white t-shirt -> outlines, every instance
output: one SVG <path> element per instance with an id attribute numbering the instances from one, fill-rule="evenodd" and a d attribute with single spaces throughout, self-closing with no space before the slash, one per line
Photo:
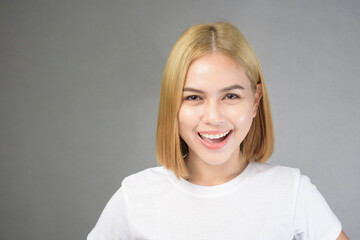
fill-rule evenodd
<path id="1" fill-rule="evenodd" d="M 193 184 L 182 178 L 178 180 L 172 171 L 161 166 L 147 169 L 125 178 L 120 189 L 111 198 L 102 213 L 95 227 L 88 235 L 88 240 L 126 240 L 130 239 L 153 240 L 233 240 L 265 240 L 299 239 L 314 240 L 335 240 L 341 232 L 341 224 L 317 189 L 310 181 L 308 177 L 301 174 L 298 169 L 286 167 L 263 164 L 252 161 L 239 176 L 223 184 L 215 186 L 202 186 Z"/>

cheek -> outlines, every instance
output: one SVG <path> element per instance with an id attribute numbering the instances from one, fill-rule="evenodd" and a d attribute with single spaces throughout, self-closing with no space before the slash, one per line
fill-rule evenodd
<path id="1" fill-rule="evenodd" d="M 187 131 L 190 130 L 196 126 L 197 122 L 197 116 L 195 116 L 199 113 L 193 109 L 188 107 L 189 106 L 181 106 L 179 112 L 178 117 L 180 134 L 182 137 L 186 130 Z"/>
<path id="2" fill-rule="evenodd" d="M 229 109 L 227 112 L 228 117 L 229 115 L 229 120 L 231 120 L 235 126 L 239 128 L 245 129 L 248 127 L 249 129 L 253 119 L 253 108 L 251 104 L 246 104 L 248 105 L 242 105 L 241 107 Z"/>

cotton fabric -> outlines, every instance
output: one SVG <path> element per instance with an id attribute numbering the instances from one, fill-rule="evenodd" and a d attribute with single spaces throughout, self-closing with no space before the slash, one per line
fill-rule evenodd
<path id="1" fill-rule="evenodd" d="M 225 239 L 264 240 L 277 239 L 331 240 L 337 238 L 342 229 L 340 221 L 336 217 L 323 197 L 307 176 L 301 174 L 299 169 L 280 166 L 274 166 L 251 161 L 243 172 L 233 179 L 223 184 L 215 186 L 202 186 L 193 184 L 182 178 L 178 180 L 174 173 L 161 166 L 150 168 L 132 175 L 124 179 L 120 188 L 112 197 L 107 204 L 94 228 L 88 235 L 88 240 L 128 240 L 132 239 L 143 240 L 212 240 Z"/>

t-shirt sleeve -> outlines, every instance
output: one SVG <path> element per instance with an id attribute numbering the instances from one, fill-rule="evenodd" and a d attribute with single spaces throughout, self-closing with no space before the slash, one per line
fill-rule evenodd
<path id="1" fill-rule="evenodd" d="M 339 235 L 342 229 L 341 223 L 332 211 L 326 201 L 316 187 L 311 182 L 308 176 L 302 175 L 300 179 L 295 209 L 294 223 L 295 229 L 295 239 L 300 240 L 335 240 Z"/>
<path id="2" fill-rule="evenodd" d="M 93 230 L 87 235 L 87 240 L 128 240 L 133 239 L 126 206 L 126 197 L 122 186 L 112 197 L 109 201 L 105 207 L 98 220 Z"/>

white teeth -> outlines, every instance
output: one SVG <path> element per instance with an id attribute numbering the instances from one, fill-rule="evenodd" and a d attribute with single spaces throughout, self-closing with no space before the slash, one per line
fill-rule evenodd
<path id="1" fill-rule="evenodd" d="M 199 133 L 201 136 L 209 139 L 218 139 L 227 135 L 228 133 L 229 135 L 230 129 L 229 131 L 219 134 L 207 134 Z"/>

